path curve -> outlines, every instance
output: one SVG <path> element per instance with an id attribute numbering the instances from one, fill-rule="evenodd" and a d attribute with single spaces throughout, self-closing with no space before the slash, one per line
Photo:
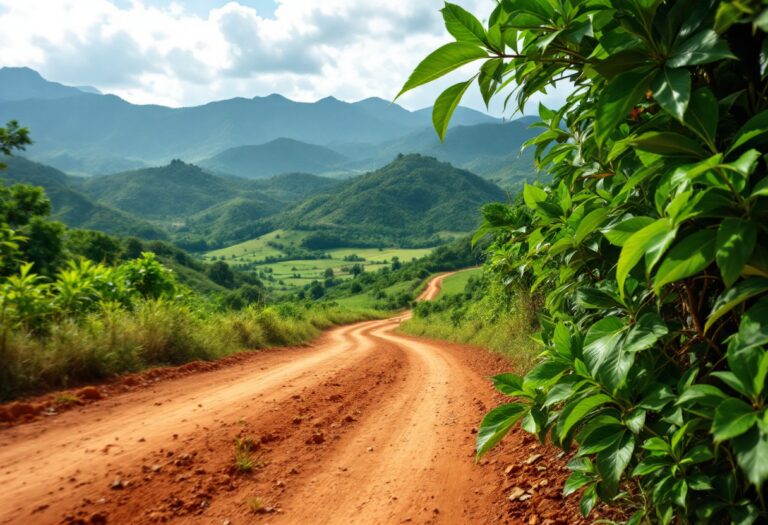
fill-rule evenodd
<path id="1" fill-rule="evenodd" d="M 162 382 L 52 417 L 0 431 L 0 524 L 101 523 L 282 523 L 289 524 L 490 523 L 494 492 L 483 488 L 484 470 L 473 462 L 474 429 L 493 397 L 481 366 L 471 363 L 478 350 L 405 336 L 395 332 L 404 315 L 385 320 L 364 322 L 331 330 L 309 347 L 259 353 L 234 366 Z M 249 439 L 253 444 L 254 470 L 245 474 L 234 467 L 234 439 Z M 428 301 L 437 295 L 446 272 L 431 281 L 420 298 Z"/>

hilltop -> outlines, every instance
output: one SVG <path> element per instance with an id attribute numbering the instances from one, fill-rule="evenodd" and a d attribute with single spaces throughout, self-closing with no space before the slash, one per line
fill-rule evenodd
<path id="1" fill-rule="evenodd" d="M 285 228 L 322 229 L 341 235 L 359 238 L 369 233 L 402 239 L 428 238 L 443 232 L 468 232 L 476 226 L 476 214 L 470 212 L 489 202 L 506 200 L 506 194 L 497 186 L 467 171 L 459 169 L 430 157 L 413 154 L 400 156 L 383 168 L 350 180 L 331 194 L 318 195 L 274 218 L 274 222 Z"/>
<path id="2" fill-rule="evenodd" d="M 316 173 L 323 173 L 331 171 L 347 160 L 345 156 L 325 147 L 285 138 L 279 138 L 265 144 L 235 147 L 226 150 L 208 159 L 201 161 L 200 165 L 212 171 L 248 178 L 263 178 L 293 172 Z"/>

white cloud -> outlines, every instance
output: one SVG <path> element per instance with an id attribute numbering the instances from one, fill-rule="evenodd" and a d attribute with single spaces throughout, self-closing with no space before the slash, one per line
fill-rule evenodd
<path id="1" fill-rule="evenodd" d="M 139 0 L 47 0 L 0 0 L 0 65 L 28 66 L 36 69 L 49 79 L 75 85 L 92 85 L 136 103 L 158 103 L 177 106 L 192 105 L 235 96 L 253 97 L 277 92 L 294 99 L 311 101 L 331 95 L 348 101 L 375 96 L 392 99 L 414 66 L 431 50 L 448 40 L 439 15 L 442 0 L 276 0 L 274 14 L 233 1 L 201 13 L 200 9 L 186 10 L 183 2 L 167 2 L 158 7 Z M 460 79 L 467 71 L 452 74 L 440 82 L 405 95 L 399 102 L 412 109 L 430 105 L 441 89 Z M 489 13 L 495 0 L 460 0 L 461 5 L 480 15 Z M 481 110 L 483 104 L 477 92 L 469 93 L 466 104 Z M 500 114 L 499 106 L 492 107 L 494 113 Z M 563 97 L 556 93 L 553 104 Z"/>

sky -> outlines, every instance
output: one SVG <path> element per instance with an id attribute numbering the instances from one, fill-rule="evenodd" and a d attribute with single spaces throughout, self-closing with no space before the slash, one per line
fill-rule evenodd
<path id="1" fill-rule="evenodd" d="M 295 100 L 311 102 L 329 96 L 350 102 L 376 96 L 391 101 L 417 63 L 434 49 L 451 40 L 442 24 L 439 0 L 107 0 L 0 0 L 0 66 L 24 66 L 34 68 L 47 79 L 69 85 L 88 85 L 138 104 L 159 104 L 176 107 L 198 105 L 227 98 L 265 96 L 276 92 Z M 471 65 L 403 96 L 397 102 L 410 110 L 430 106 L 443 89 L 470 76 Z M 490 13 L 495 0 L 453 0 L 482 19 Z M 462 105 L 486 111 L 476 86 L 469 91 Z M 565 95 L 560 91 L 538 97 L 549 107 L 560 105 Z M 489 112 L 499 117 L 503 114 L 500 101 L 492 105 Z M 511 110 L 502 115 L 513 118 Z M 536 110 L 533 103 L 526 113 Z"/>

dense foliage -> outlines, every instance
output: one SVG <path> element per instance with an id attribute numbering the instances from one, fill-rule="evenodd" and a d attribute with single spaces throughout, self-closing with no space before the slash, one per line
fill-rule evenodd
<path id="1" fill-rule="evenodd" d="M 488 452 L 519 420 L 523 428 L 566 449 L 576 448 L 564 494 L 581 491 L 581 507 L 586 516 L 600 500 L 631 509 L 630 523 L 752 523 L 768 519 L 764 486 L 768 475 L 768 422 L 766 380 L 768 369 L 768 255 L 766 160 L 762 153 L 768 141 L 768 13 L 758 1 L 676 0 L 546 0 L 500 0 L 484 27 L 473 15 L 450 3 L 443 10 L 447 30 L 457 39 L 427 56 L 404 86 L 406 91 L 473 61 L 483 60 L 477 75 L 446 90 L 437 100 L 432 120 L 443 135 L 453 109 L 476 78 L 486 101 L 513 86 L 520 109 L 538 92 L 561 82 L 573 89 L 562 109 L 540 108 L 542 134 L 528 143 L 553 183 L 524 187 L 524 206 L 491 205 L 485 209 L 485 224 L 478 236 L 493 234 L 489 266 L 499 283 L 530 277 L 533 288 L 547 292 L 539 340 L 544 348 L 542 361 L 524 377 L 506 373 L 493 379 L 499 390 L 515 399 L 485 416 L 478 435 L 477 454 Z"/>

